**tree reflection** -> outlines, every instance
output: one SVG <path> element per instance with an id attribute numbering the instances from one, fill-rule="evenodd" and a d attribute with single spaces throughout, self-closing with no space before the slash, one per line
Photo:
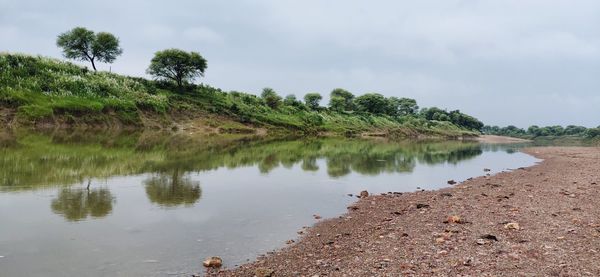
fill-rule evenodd
<path id="1" fill-rule="evenodd" d="M 59 192 L 58 197 L 52 200 L 51 204 L 51 208 L 54 213 L 59 214 L 69 221 L 78 221 L 83 220 L 90 216 L 94 218 L 99 218 L 104 217 L 111 213 L 114 200 L 114 198 L 108 188 L 87 189 L 81 188 L 64 188 Z"/>
<path id="2" fill-rule="evenodd" d="M 361 175 L 375 175 L 385 173 L 400 173 L 411 172 L 419 164 L 428 164 L 457 163 L 477 156 L 490 150 L 477 143 L 456 141 L 438 142 L 369 140 L 332 138 L 290 139 L 286 138 L 240 139 L 213 137 L 204 138 L 200 141 L 179 136 L 141 135 L 104 136 L 72 135 L 65 137 L 50 137 L 38 134 L 26 134 L 13 137 L 13 146 L 0 147 L 0 188 L 5 189 L 23 190 L 44 186 L 73 184 L 89 178 L 99 178 L 150 173 L 158 174 L 146 181 L 146 189 L 153 202 L 165 206 L 192 204 L 200 198 L 201 190 L 199 185 L 184 177 L 187 172 L 199 172 L 224 168 L 254 167 L 266 175 L 277 168 L 298 166 L 305 171 L 324 171 L 333 178 L 346 176 L 354 172 Z"/>
<path id="3" fill-rule="evenodd" d="M 151 202 L 163 207 L 173 207 L 181 205 L 190 206 L 197 202 L 201 198 L 202 192 L 199 181 L 190 180 L 192 179 L 183 175 L 179 169 L 175 169 L 172 174 L 158 174 L 144 181 L 147 196 Z"/>

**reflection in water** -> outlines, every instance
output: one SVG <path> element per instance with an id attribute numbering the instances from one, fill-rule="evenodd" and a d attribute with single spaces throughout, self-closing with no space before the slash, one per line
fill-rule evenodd
<path id="1" fill-rule="evenodd" d="M 159 205 L 163 207 L 173 207 L 181 205 L 190 206 L 197 202 L 202 197 L 202 191 L 199 182 L 191 180 L 191 179 L 179 173 L 179 170 L 174 170 L 172 174 L 159 174 L 144 181 L 147 196 L 151 202 Z"/>
<path id="2" fill-rule="evenodd" d="M 241 138 L 232 136 L 199 138 L 145 134 L 116 135 L 112 134 L 87 134 L 49 135 L 26 133 L 17 133 L 0 139 L 0 250 L 9 259 L 0 259 L 1 276 L 20 276 L 189 276 L 203 269 L 197 258 L 219 255 L 230 266 L 255 258 L 259 254 L 284 245 L 301 227 L 314 223 L 313 213 L 329 218 L 340 215 L 355 198 L 345 196 L 365 189 L 374 194 L 391 191 L 413 191 L 419 186 L 429 190 L 445 186 L 448 179 L 461 180 L 481 174 L 484 167 L 496 172 L 508 167 L 526 166 L 532 163 L 521 154 L 492 153 L 505 148 L 458 141 L 433 143 L 331 138 L 318 138 L 297 140 Z M 84 188 L 89 179 L 101 181 L 102 187 Z M 52 212 L 59 215 L 49 217 Z"/>
<path id="3" fill-rule="evenodd" d="M 172 184 L 172 191 L 188 189 L 194 199 L 200 191 L 195 189 L 195 185 L 184 185 L 186 173 L 213 170 L 224 167 L 231 168 L 254 166 L 262 173 L 266 174 L 281 166 L 288 168 L 298 164 L 305 171 L 325 170 L 330 177 L 343 177 L 353 172 L 363 175 L 375 175 L 383 173 L 398 173 L 411 172 L 418 163 L 431 164 L 450 163 L 455 164 L 463 160 L 474 158 L 482 153 L 482 147 L 479 143 L 454 141 L 429 143 L 421 142 L 394 142 L 378 140 L 327 138 L 303 140 L 267 139 L 224 137 L 192 138 L 177 136 L 167 136 L 140 134 L 90 136 L 76 135 L 63 136 L 26 133 L 8 136 L 10 141 L 0 148 L 0 190 L 27 190 L 44 186 L 67 185 L 81 182 L 86 179 L 153 173 L 161 173 L 147 182 L 149 195 L 160 195 L 159 191 L 168 192 L 158 184 Z M 161 201 L 165 196 L 156 198 L 153 202 L 165 205 L 171 201 Z M 326 169 L 319 168 L 319 160 L 325 160 Z M 170 177 L 164 176 L 164 172 L 173 172 Z M 181 198 L 172 193 L 173 199 Z"/>
<path id="4" fill-rule="evenodd" d="M 104 217 L 111 213 L 113 207 L 114 199 L 110 191 L 106 188 L 94 188 L 90 189 L 80 188 L 65 188 L 59 191 L 58 197 L 52 200 L 51 207 L 54 213 L 62 215 L 69 221 L 78 221 L 83 220 L 90 216 L 94 218 L 99 218 Z"/>

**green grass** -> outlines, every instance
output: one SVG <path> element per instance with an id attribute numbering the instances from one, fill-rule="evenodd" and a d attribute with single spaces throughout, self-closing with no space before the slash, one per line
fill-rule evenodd
<path id="1" fill-rule="evenodd" d="M 240 92 L 225 92 L 219 89 L 204 85 L 190 85 L 182 90 L 167 83 L 103 72 L 93 72 L 84 67 L 55 59 L 17 54 L 0 53 L 0 107 L 15 109 L 18 121 L 24 124 L 34 124 L 38 122 L 88 123 L 102 125 L 103 122 L 117 120 L 127 125 L 143 127 L 142 117 L 153 116 L 168 126 L 168 121 L 178 117 L 172 115 L 184 115 L 190 118 L 213 114 L 231 119 L 239 124 L 217 122 L 212 126 L 226 133 L 247 133 L 255 126 L 291 132 L 312 133 L 332 132 L 342 134 L 358 134 L 364 132 L 395 133 L 407 136 L 424 133 L 433 136 L 456 136 L 473 134 L 474 132 L 462 129 L 448 122 L 427 121 L 421 118 L 380 116 L 366 113 L 345 113 L 335 112 L 325 109 L 314 111 L 303 105 L 297 106 L 282 105 L 277 108 L 271 108 L 265 104 L 264 100 L 254 95 Z"/>

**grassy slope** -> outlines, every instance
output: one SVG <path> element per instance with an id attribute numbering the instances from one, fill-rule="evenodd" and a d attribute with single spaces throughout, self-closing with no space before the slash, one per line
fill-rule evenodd
<path id="1" fill-rule="evenodd" d="M 250 132 L 259 127 L 275 131 L 279 130 L 283 132 L 356 134 L 368 132 L 382 134 L 391 134 L 398 137 L 431 136 L 458 137 L 477 133 L 462 129 L 448 122 L 429 121 L 418 118 L 396 118 L 366 114 L 349 114 L 326 111 L 310 111 L 302 107 L 284 106 L 271 110 L 260 98 L 250 94 L 234 92 L 229 93 L 207 86 L 192 86 L 181 92 L 167 84 L 104 72 L 95 73 L 74 64 L 49 58 L 12 54 L 0 54 L 0 121 L 4 121 L 4 126 L 67 127 L 140 128 L 215 130 L 219 132 Z"/>

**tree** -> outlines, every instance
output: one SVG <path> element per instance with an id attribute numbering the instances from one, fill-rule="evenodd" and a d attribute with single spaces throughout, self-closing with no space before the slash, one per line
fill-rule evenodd
<path id="1" fill-rule="evenodd" d="M 281 103 L 282 99 L 281 98 L 272 88 L 264 88 L 261 94 L 261 96 L 265 102 L 268 106 L 274 109 L 278 107 Z"/>
<path id="2" fill-rule="evenodd" d="M 313 110 L 317 110 L 319 108 L 319 104 L 322 99 L 322 96 L 318 93 L 309 93 L 304 96 L 304 100 L 306 104 L 309 108 Z"/>
<path id="3" fill-rule="evenodd" d="M 290 94 L 286 96 L 283 101 L 284 105 L 289 106 L 291 106 L 301 108 L 303 105 L 303 103 L 298 100 L 297 99 L 295 95 L 291 94 Z"/>
<path id="4" fill-rule="evenodd" d="M 177 49 L 168 49 L 156 52 L 146 72 L 158 79 L 164 79 L 174 81 L 180 89 L 185 82 L 192 82 L 195 78 L 203 76 L 207 66 L 207 62 L 198 52 L 187 52 Z"/>
<path id="5" fill-rule="evenodd" d="M 400 98 L 399 101 L 399 114 L 405 116 L 410 115 L 414 115 L 418 112 L 419 108 L 417 104 L 416 100 L 408 98 Z"/>
<path id="6" fill-rule="evenodd" d="M 77 27 L 59 35 L 57 39 L 57 46 L 63 49 L 63 55 L 67 58 L 71 59 L 91 62 L 92 68 L 96 71 L 95 61 L 111 63 L 124 51 L 119 46 L 119 39 L 110 33 L 100 32 L 96 34 L 92 31 L 82 27 Z"/>
<path id="7" fill-rule="evenodd" d="M 377 93 L 368 93 L 370 94 L 365 94 L 354 99 L 354 103 L 358 111 L 367 112 L 374 114 L 385 114 L 389 109 L 388 102 L 386 98 L 382 95 Z"/>
<path id="8" fill-rule="evenodd" d="M 330 94 L 330 99 L 329 106 L 332 110 L 340 112 L 343 111 L 350 111 L 354 109 L 353 100 L 355 96 L 351 93 L 345 90 L 340 88 L 335 88 Z"/>

